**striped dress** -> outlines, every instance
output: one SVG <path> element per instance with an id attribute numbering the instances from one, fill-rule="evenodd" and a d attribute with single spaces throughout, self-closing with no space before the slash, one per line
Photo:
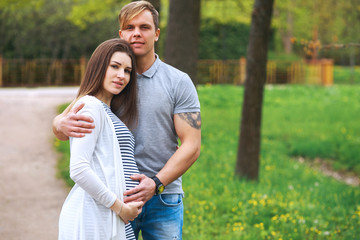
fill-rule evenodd
<path id="1" fill-rule="evenodd" d="M 131 179 L 130 176 L 134 174 L 140 174 L 135 161 L 134 154 L 135 140 L 132 134 L 126 126 L 111 110 L 107 104 L 103 103 L 104 109 L 111 119 L 113 123 L 115 130 L 116 135 L 119 143 L 121 154 L 124 172 L 125 180 L 126 190 L 132 189 L 140 183 Z M 126 240 L 135 240 L 135 236 L 132 228 L 130 222 L 125 226 Z"/>

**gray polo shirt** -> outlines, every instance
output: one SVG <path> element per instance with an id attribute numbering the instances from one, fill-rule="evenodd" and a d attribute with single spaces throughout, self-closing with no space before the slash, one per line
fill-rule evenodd
<path id="1" fill-rule="evenodd" d="M 178 138 L 174 126 L 174 114 L 189 112 L 200 112 L 200 105 L 196 89 L 189 76 L 185 73 L 161 61 L 156 54 L 156 59 L 153 65 L 147 71 L 142 74 L 137 74 L 139 91 L 139 122 L 137 128 L 133 130 L 135 141 L 135 159 L 140 172 L 149 177 L 156 175 L 161 170 L 168 160 L 174 153 L 178 144 Z M 165 187 L 164 193 L 183 193 L 181 181 L 181 177 Z"/>

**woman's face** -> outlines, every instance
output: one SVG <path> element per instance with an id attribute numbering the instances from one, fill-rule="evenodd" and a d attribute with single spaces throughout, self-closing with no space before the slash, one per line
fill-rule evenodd
<path id="1" fill-rule="evenodd" d="M 132 68 L 131 58 L 127 54 L 123 52 L 115 52 L 112 56 L 108 67 L 105 76 L 103 84 L 103 94 L 107 95 L 111 97 L 118 94 L 126 87 L 130 80 Z"/>

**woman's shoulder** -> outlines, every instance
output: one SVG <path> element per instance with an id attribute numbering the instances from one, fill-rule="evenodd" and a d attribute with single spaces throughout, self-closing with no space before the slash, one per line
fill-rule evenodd
<path id="1" fill-rule="evenodd" d="M 86 95 L 81 97 L 77 100 L 75 105 L 81 104 L 82 103 L 94 105 L 102 106 L 102 102 L 100 100 L 93 96 L 89 95 Z"/>
<path id="2" fill-rule="evenodd" d="M 74 105 L 75 106 L 79 105 L 79 104 L 83 103 L 85 104 L 82 110 L 91 110 L 91 109 L 95 110 L 102 109 L 102 102 L 100 100 L 93 96 L 87 95 L 80 97 Z"/>

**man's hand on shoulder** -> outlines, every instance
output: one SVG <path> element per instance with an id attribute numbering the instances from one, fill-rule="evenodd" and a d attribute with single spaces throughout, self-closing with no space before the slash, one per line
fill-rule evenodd
<path id="1" fill-rule="evenodd" d="M 53 129 L 55 136 L 61 140 L 66 140 L 70 137 L 84 137 L 86 133 L 91 133 L 93 128 L 95 127 L 93 123 L 93 119 L 90 117 L 85 115 L 77 114 L 84 106 L 86 104 L 82 103 L 72 109 L 66 113 L 66 110 L 55 118 L 53 124 Z"/>

